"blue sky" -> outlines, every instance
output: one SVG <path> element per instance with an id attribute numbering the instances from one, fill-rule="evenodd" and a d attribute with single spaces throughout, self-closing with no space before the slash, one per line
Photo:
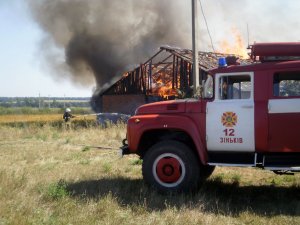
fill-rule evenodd
<path id="1" fill-rule="evenodd" d="M 41 96 L 80 96 L 84 97 L 91 96 L 95 83 L 88 86 L 81 86 L 69 80 L 62 75 L 54 76 L 55 70 L 49 70 L 42 59 L 40 46 L 45 34 L 32 19 L 26 7 L 25 0 L 0 0 L 0 96 L 37 96 L 41 93 Z M 224 40 L 232 38 L 232 28 L 236 28 L 241 34 L 244 40 L 247 41 L 247 33 L 246 24 L 248 23 L 250 31 L 250 43 L 256 42 L 283 41 L 300 41 L 300 18 L 299 14 L 300 10 L 300 0 L 224 0 L 202 0 L 213 41 L 217 45 Z M 201 36 L 208 40 L 205 26 L 201 17 Z M 190 11 L 185 9 L 188 20 L 190 17 Z M 190 5 L 190 0 L 179 0 L 186 1 Z M 201 42 L 200 46 L 205 47 Z"/>
<path id="2" fill-rule="evenodd" d="M 38 48 L 40 42 L 43 37 L 43 33 L 32 19 L 26 9 L 24 2 L 19 0 L 0 0 L 0 77 L 0 96 L 7 96 L 11 97 L 20 96 L 38 96 L 40 92 L 41 96 L 80 96 L 87 97 L 91 96 L 93 85 L 85 87 L 76 85 L 70 81 L 62 79 L 58 81 L 54 79 L 49 70 L 43 65 L 39 59 L 41 54 Z"/>

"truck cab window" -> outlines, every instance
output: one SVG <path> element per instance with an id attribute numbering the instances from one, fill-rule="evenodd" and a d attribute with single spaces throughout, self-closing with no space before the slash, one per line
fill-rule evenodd
<path id="1" fill-rule="evenodd" d="M 221 76 L 219 82 L 219 93 L 220 99 L 226 100 L 229 99 L 249 99 L 251 95 L 251 79 L 249 75 L 243 75 L 235 76 L 237 75 L 233 76 Z"/>
<path id="2" fill-rule="evenodd" d="M 213 96 L 213 79 L 211 75 L 207 75 L 207 77 L 204 83 L 203 88 L 203 97 L 206 98 L 212 98 Z"/>
<path id="3" fill-rule="evenodd" d="M 300 71 L 293 71 L 291 72 L 283 72 L 275 73 L 273 79 L 273 95 L 279 97 L 295 97 L 300 96 Z"/>

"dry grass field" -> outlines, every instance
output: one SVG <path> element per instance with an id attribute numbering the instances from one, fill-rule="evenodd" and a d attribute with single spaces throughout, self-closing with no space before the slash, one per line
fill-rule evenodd
<path id="1" fill-rule="evenodd" d="M 5 123 L 22 122 L 33 122 L 50 121 L 61 120 L 62 116 L 61 114 L 54 114 L 50 115 L 43 114 L 39 115 L 0 115 L 0 123 Z"/>
<path id="2" fill-rule="evenodd" d="M 141 174 L 141 162 L 136 156 L 126 156 L 120 159 L 117 150 L 125 136 L 125 126 L 121 124 L 104 128 L 94 126 L 70 130 L 66 130 L 48 125 L 39 126 L 32 124 L 18 128 L 13 126 L 0 125 L 0 224 L 140 224 L 268 224 L 300 224 L 300 176 L 276 175 L 271 172 L 257 169 L 243 168 L 217 168 L 212 176 L 200 189 L 195 195 L 162 196 L 145 186 Z M 101 146 L 114 148 L 111 150 L 101 150 L 90 146 Z"/>
<path id="3" fill-rule="evenodd" d="M 0 115 L 0 124 L 3 123 L 11 123 L 26 122 L 24 123 L 31 122 L 42 122 L 61 121 L 62 119 L 62 114 L 38 114 L 34 115 L 30 114 L 20 114 L 18 115 L 14 114 L 12 115 Z M 86 119 L 90 120 L 93 119 L 94 121 L 96 116 L 78 116 L 80 117 L 76 117 L 72 120 L 82 120 Z"/>

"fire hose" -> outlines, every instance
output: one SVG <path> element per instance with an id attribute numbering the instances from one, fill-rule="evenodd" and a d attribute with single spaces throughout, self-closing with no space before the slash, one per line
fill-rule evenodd
<path id="1" fill-rule="evenodd" d="M 102 113 L 96 113 L 94 114 L 89 114 L 77 115 L 74 117 L 79 117 L 92 116 L 97 116 L 101 114 Z"/>
<path id="2" fill-rule="evenodd" d="M 78 115 L 74 116 L 77 117 L 92 116 L 96 116 L 103 115 L 104 116 L 108 115 L 112 115 L 119 116 L 117 115 L 121 116 L 119 115 L 123 116 L 121 115 L 127 116 L 129 115 L 118 113 L 95 113 L 93 114 L 86 114 Z"/>
<path id="3" fill-rule="evenodd" d="M 43 141 L 31 141 L 33 140 L 29 141 L 30 140 L 26 141 L 0 141 L 0 145 L 3 145 L 18 144 L 33 143 L 42 142 L 44 145 L 45 143 L 50 144 L 57 144 L 57 142 Z M 119 150 L 119 148 L 108 147 L 104 146 L 96 146 L 80 144 L 72 144 L 68 143 L 68 145 L 83 147 L 98 149 L 109 150 Z"/>
<path id="4" fill-rule="evenodd" d="M 72 144 L 70 145 L 83 147 L 92 148 L 98 149 L 109 150 L 119 150 L 119 148 L 106 147 L 102 146 L 94 146 L 79 144 Z"/>

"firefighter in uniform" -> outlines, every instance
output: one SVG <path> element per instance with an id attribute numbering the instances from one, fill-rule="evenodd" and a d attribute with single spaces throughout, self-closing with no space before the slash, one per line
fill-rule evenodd
<path id="1" fill-rule="evenodd" d="M 66 108 L 64 115 L 63 113 L 63 118 L 65 122 L 65 128 L 70 129 L 71 127 L 71 118 L 72 118 L 76 117 L 71 114 L 71 110 L 70 108 Z"/>

